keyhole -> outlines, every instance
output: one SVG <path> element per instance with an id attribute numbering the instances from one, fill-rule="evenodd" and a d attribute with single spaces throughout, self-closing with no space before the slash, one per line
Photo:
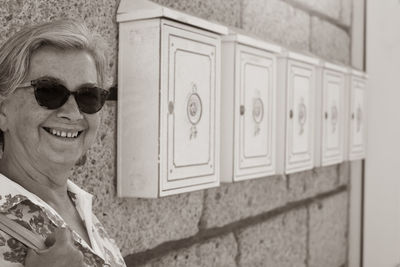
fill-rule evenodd
<path id="1" fill-rule="evenodd" d="M 244 105 L 241 105 L 240 108 L 240 115 L 244 115 L 245 111 L 245 109 Z"/>
<path id="2" fill-rule="evenodd" d="M 168 110 L 171 115 L 174 111 L 174 102 L 170 101 L 168 105 Z"/>

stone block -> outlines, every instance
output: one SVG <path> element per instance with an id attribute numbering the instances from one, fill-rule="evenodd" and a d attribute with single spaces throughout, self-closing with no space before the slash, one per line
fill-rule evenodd
<path id="1" fill-rule="evenodd" d="M 283 1 L 277 0 L 243 0 L 242 21 L 242 28 L 257 35 L 261 38 L 298 50 L 309 50 L 310 28 L 310 16 L 302 10 L 297 9 Z"/>
<path id="2" fill-rule="evenodd" d="M 274 266 L 285 267 L 305 267 L 307 254 L 307 211 L 304 207 L 300 209 L 291 211 L 285 214 L 279 215 L 269 220 L 242 230 L 237 233 L 238 247 L 239 247 L 238 266 L 243 267 L 251 266 L 254 267 Z"/>
<path id="3" fill-rule="evenodd" d="M 139 252 L 153 248 L 158 245 L 168 241 L 186 238 L 195 235 L 198 230 L 198 222 L 201 215 L 201 211 L 203 196 L 201 191 L 158 199 L 151 200 L 139 199 L 126 199 L 118 201 L 114 198 L 111 202 L 102 201 L 101 208 L 96 208 L 101 212 L 96 214 L 106 228 L 108 232 L 116 241 L 121 250 L 123 255 L 127 255 Z"/>
<path id="4" fill-rule="evenodd" d="M 241 0 L 154 0 L 152 1 L 162 5 L 192 14 L 199 17 L 216 21 L 223 24 L 236 27 L 240 27 L 241 11 L 240 12 L 241 4 Z"/>
<path id="5" fill-rule="evenodd" d="M 310 205 L 309 210 L 309 267 L 335 267 L 342 266 L 346 263 L 348 222 L 348 196 L 347 192 L 343 192 Z"/>
<path id="6" fill-rule="evenodd" d="M 351 26 L 352 22 L 352 18 L 353 2 L 352 0 L 341 0 L 341 5 L 340 22 L 343 24 L 347 26 Z"/>
<path id="7" fill-rule="evenodd" d="M 345 26 L 351 26 L 352 4 L 352 0 L 288 0 L 295 4 L 301 5 L 303 9 L 307 10 L 307 9 L 313 12 L 317 12 L 323 16 L 326 16 L 332 19 Z"/>
<path id="8" fill-rule="evenodd" d="M 339 177 L 337 165 L 331 165 L 333 166 L 322 167 L 307 171 L 303 172 L 295 173 L 288 175 L 288 188 L 289 192 L 288 197 L 289 201 L 295 201 L 315 196 L 315 195 L 333 190 L 338 187 L 338 181 Z"/>
<path id="9" fill-rule="evenodd" d="M 141 267 L 188 267 L 186 266 L 195 267 L 236 267 L 235 259 L 237 252 L 237 245 L 233 234 L 228 235 L 212 239 L 203 243 L 197 244 L 190 247 L 171 252 L 160 258 L 153 260 L 145 265 L 141 265 Z"/>
<path id="10" fill-rule="evenodd" d="M 339 185 L 349 185 L 350 178 L 351 174 L 351 163 L 347 161 L 345 162 L 344 162 L 339 165 L 338 164 L 339 180 Z"/>
<path id="11" fill-rule="evenodd" d="M 312 17 L 311 36 L 311 52 L 323 58 L 333 61 L 335 61 L 347 64 L 350 62 L 350 38 L 348 33 L 344 30 L 326 21 L 320 19 L 316 17 Z"/>
<path id="12" fill-rule="evenodd" d="M 238 220 L 265 212 L 285 204 L 286 187 L 286 183 L 283 176 L 271 176 L 257 179 L 239 182 L 232 184 L 223 184 L 218 188 L 208 189 L 205 194 L 204 210 L 200 225 L 203 228 L 219 227 Z"/>
<path id="13" fill-rule="evenodd" d="M 116 240 L 124 255 L 130 254 L 149 249 L 167 241 L 189 237 L 197 233 L 199 220 L 201 215 L 203 205 L 203 191 L 156 199 L 117 198 L 116 193 L 116 101 L 108 101 L 103 109 L 102 123 L 97 136 L 96 142 L 74 169 L 71 177 L 73 181 L 95 195 L 94 206 L 95 213 L 110 235 Z"/>
<path id="14" fill-rule="evenodd" d="M 315 11 L 331 18 L 337 20 L 339 20 L 341 13 L 341 0 L 291 0 L 294 2 L 302 5 L 308 9 Z"/>

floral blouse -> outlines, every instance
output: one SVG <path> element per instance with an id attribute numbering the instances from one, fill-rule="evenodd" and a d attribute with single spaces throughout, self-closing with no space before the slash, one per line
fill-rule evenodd
<path id="1" fill-rule="evenodd" d="M 66 223 L 56 211 L 37 196 L 31 193 L 15 182 L 0 174 L 0 212 L 31 231 L 44 239 L 58 227 L 68 227 Z M 126 267 L 125 263 L 119 250 L 114 241 L 109 237 L 101 224 L 92 212 L 92 195 L 83 190 L 69 180 L 68 182 L 68 192 L 74 204 L 86 227 L 90 241 L 92 246 L 88 245 L 75 231 L 72 231 L 74 242 L 78 249 L 83 253 L 86 266 L 102 267 L 106 266 L 117 267 Z M 22 243 L 0 230 L 0 267 L 20 267 L 24 265 L 25 258 L 27 254 L 28 248 Z"/>

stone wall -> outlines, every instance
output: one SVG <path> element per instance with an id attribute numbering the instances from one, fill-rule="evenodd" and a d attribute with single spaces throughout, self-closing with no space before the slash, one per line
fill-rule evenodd
<path id="1" fill-rule="evenodd" d="M 116 101 L 109 101 L 103 111 L 103 123 L 94 146 L 74 169 L 71 179 L 96 196 L 94 206 L 96 214 L 120 246 L 129 266 L 278 266 L 337 267 L 344 266 L 347 261 L 348 204 L 350 164 L 346 163 L 285 176 L 274 176 L 222 186 L 218 188 L 151 200 L 139 199 L 121 199 L 116 197 Z M 239 28 L 259 37 L 299 51 L 307 51 L 329 60 L 349 64 L 350 56 L 352 0 L 156 0 L 160 3 L 208 19 Z M 25 24 L 37 23 L 63 17 L 83 18 L 90 28 L 103 34 L 108 43 L 111 60 L 109 68 L 109 79 L 116 79 L 117 49 L 118 45 L 116 15 L 119 0 L 0 0 L 0 43 Z"/>

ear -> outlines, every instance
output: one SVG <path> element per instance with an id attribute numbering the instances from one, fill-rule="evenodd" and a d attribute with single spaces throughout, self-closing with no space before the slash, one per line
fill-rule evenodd
<path id="1" fill-rule="evenodd" d="M 6 100 L 4 100 L 0 102 L 0 128 L 2 132 L 6 132 L 8 128 L 8 121 L 6 109 L 7 103 L 8 101 Z"/>

